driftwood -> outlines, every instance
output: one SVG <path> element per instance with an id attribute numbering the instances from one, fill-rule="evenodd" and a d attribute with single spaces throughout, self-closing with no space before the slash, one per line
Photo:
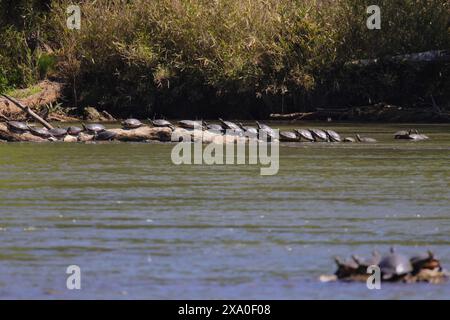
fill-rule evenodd
<path id="1" fill-rule="evenodd" d="M 20 102 L 13 98 L 8 96 L 5 94 L 0 94 L 4 97 L 13 103 L 19 108 L 25 112 L 38 122 L 48 129 L 53 129 L 53 126 L 43 119 L 33 111 L 32 111 L 30 107 L 22 105 Z"/>
<path id="2" fill-rule="evenodd" d="M 108 131 L 114 132 L 117 134 L 115 139 L 121 141 L 142 141 L 151 140 L 166 141 L 170 141 L 171 139 L 172 130 L 170 128 L 160 127 L 152 127 L 145 126 L 135 129 L 131 129 L 127 130 L 118 128 L 119 129 L 108 129 Z"/>

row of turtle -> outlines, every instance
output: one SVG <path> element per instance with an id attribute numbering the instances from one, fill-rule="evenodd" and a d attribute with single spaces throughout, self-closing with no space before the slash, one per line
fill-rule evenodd
<path id="1" fill-rule="evenodd" d="M 382 256 L 379 252 L 375 251 L 370 258 L 364 258 L 354 255 L 350 259 L 345 261 L 335 256 L 335 261 L 337 265 L 337 269 L 334 276 L 341 280 L 365 280 L 369 275 L 367 270 L 369 266 L 377 266 L 380 268 L 382 281 L 404 281 L 408 282 L 415 281 L 425 281 L 436 282 L 448 277 L 448 273 L 443 269 L 440 262 L 431 251 L 408 258 L 408 257 L 395 251 L 392 247 L 389 253 Z"/>
<path id="2" fill-rule="evenodd" d="M 241 123 L 236 123 L 224 120 L 219 118 L 220 124 L 212 124 L 205 121 L 187 120 L 182 120 L 177 122 L 178 127 L 186 129 L 194 129 L 207 130 L 216 133 L 259 138 L 263 137 L 269 140 L 278 138 L 280 141 L 289 142 L 298 142 L 302 141 L 313 142 L 360 142 L 371 143 L 378 142 L 374 139 L 369 137 L 361 137 L 358 133 L 354 137 L 347 137 L 343 138 L 335 131 L 328 129 L 296 129 L 292 131 L 281 131 L 277 137 L 276 131 L 269 126 L 256 121 L 256 127 L 249 126 L 245 126 Z M 83 131 L 94 135 L 95 140 L 113 140 L 117 133 L 109 131 L 101 124 L 88 124 L 81 127 L 71 126 L 67 128 L 58 128 L 50 129 L 34 127 L 22 122 L 12 121 L 6 122 L 10 131 L 17 132 L 29 132 L 37 136 L 50 139 L 60 139 L 68 135 L 76 136 Z M 418 141 L 429 139 L 426 135 L 419 133 L 417 129 L 397 131 L 394 135 L 395 139 L 405 139 Z M 140 120 L 130 118 L 121 122 L 123 129 L 136 129 L 144 125 Z M 149 119 L 151 125 L 155 127 L 165 127 L 175 130 L 176 127 L 168 121 L 163 119 L 153 120 Z"/>
<path id="3" fill-rule="evenodd" d="M 263 136 L 269 140 L 277 138 L 276 131 L 269 126 L 256 121 L 256 127 L 249 126 L 245 126 L 241 123 L 236 123 L 219 118 L 220 124 L 214 124 L 204 121 L 184 120 L 178 121 L 177 125 L 182 128 L 189 129 L 197 129 L 206 130 L 217 133 L 224 134 L 224 133 L 233 135 L 255 137 L 259 138 Z M 280 141 L 289 142 L 297 142 L 301 141 L 314 142 L 367 142 L 367 143 L 376 142 L 375 139 L 367 137 L 362 137 L 358 134 L 354 137 L 347 137 L 343 138 L 336 132 L 332 130 L 312 129 L 296 129 L 293 131 L 280 131 L 278 137 Z M 160 127 L 168 127 L 173 129 L 176 127 L 167 120 L 150 120 L 150 122 L 153 126 Z"/>
<path id="4" fill-rule="evenodd" d="M 103 125 L 94 123 L 90 124 L 82 124 L 82 128 L 76 126 L 72 126 L 65 128 L 59 128 L 48 129 L 44 127 L 39 127 L 31 126 L 23 122 L 13 121 L 8 121 L 6 123 L 9 130 L 16 133 L 23 133 L 28 132 L 36 136 L 51 140 L 58 140 L 63 138 L 68 135 L 74 136 L 78 136 L 81 132 L 85 132 L 94 135 L 95 140 L 112 140 L 116 136 L 116 132 L 108 131 Z"/>

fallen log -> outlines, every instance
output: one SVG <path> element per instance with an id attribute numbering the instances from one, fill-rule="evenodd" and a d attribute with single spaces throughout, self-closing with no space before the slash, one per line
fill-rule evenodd
<path id="1" fill-rule="evenodd" d="M 143 141 L 150 140 L 167 141 L 171 141 L 171 137 L 172 131 L 170 128 L 160 127 L 152 127 L 145 126 L 134 129 L 119 129 L 121 128 L 113 129 L 109 129 L 107 130 L 116 133 L 115 140 L 124 141 Z"/>
<path id="2" fill-rule="evenodd" d="M 20 102 L 13 98 L 5 94 L 0 94 L 4 97 L 13 103 L 19 108 L 25 112 L 38 122 L 48 129 L 53 129 L 53 126 L 43 119 L 33 111 L 32 111 L 30 107 L 22 105 Z"/>
<path id="3" fill-rule="evenodd" d="M 2 123 L 0 123 L 0 140 L 4 140 L 12 142 L 45 142 L 49 140 L 34 135 L 28 132 L 22 133 L 16 133 L 9 130 L 6 124 Z"/>

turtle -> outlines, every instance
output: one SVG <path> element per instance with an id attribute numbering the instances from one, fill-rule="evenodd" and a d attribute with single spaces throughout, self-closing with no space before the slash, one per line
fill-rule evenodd
<path id="1" fill-rule="evenodd" d="M 421 270 L 425 269 L 432 270 L 442 270 L 442 268 L 439 261 L 434 255 L 431 251 L 426 251 L 428 252 L 424 253 L 411 257 L 410 261 L 412 265 L 413 269 L 413 274 L 418 274 Z"/>
<path id="2" fill-rule="evenodd" d="M 180 120 L 182 121 L 178 121 L 178 125 L 182 128 L 189 129 L 202 129 L 203 127 L 202 123 L 198 121 L 188 120 Z"/>
<path id="3" fill-rule="evenodd" d="M 109 141 L 114 139 L 117 135 L 117 133 L 112 131 L 105 130 L 98 133 L 95 133 L 94 138 L 95 140 L 102 141 Z"/>
<path id="4" fill-rule="evenodd" d="M 228 121 L 224 121 L 223 119 L 219 118 L 219 120 L 224 128 L 226 129 L 233 130 L 242 131 L 242 129 L 236 124 L 232 122 Z"/>
<path id="5" fill-rule="evenodd" d="M 224 131 L 222 126 L 219 124 L 208 124 L 207 122 L 203 121 L 203 124 L 206 129 L 215 132 L 222 133 Z"/>
<path id="6" fill-rule="evenodd" d="M 417 129 L 413 129 L 412 131 L 411 129 L 410 135 L 417 135 L 415 136 L 419 138 L 419 140 L 428 140 L 429 138 L 428 136 L 424 134 L 420 134 L 418 130 Z"/>
<path id="7" fill-rule="evenodd" d="M 8 121 L 6 123 L 9 130 L 18 133 L 23 133 L 28 131 L 29 129 L 28 125 L 27 124 L 23 122 L 13 121 Z"/>
<path id="8" fill-rule="evenodd" d="M 257 137 L 258 135 L 258 129 L 257 129 L 254 127 L 249 126 L 245 126 L 241 123 L 238 123 L 239 127 L 243 130 L 246 135 L 250 137 Z"/>
<path id="9" fill-rule="evenodd" d="M 58 127 L 59 128 L 54 128 L 47 131 L 51 134 L 52 137 L 58 138 L 61 138 L 67 135 L 67 129 L 60 128 Z"/>
<path id="10" fill-rule="evenodd" d="M 367 270 L 370 266 L 379 264 L 381 260 L 381 256 L 379 252 L 375 250 L 375 251 L 372 252 L 372 256 L 370 258 L 366 259 L 360 257 L 356 255 L 352 255 L 352 258 L 354 262 L 358 265 L 358 272 L 363 274 L 367 274 Z"/>
<path id="11" fill-rule="evenodd" d="M 280 141 L 287 142 L 296 142 L 300 140 L 296 133 L 287 131 L 282 131 L 279 133 L 280 139 Z"/>
<path id="12" fill-rule="evenodd" d="M 409 138 L 411 131 L 410 129 L 409 131 L 403 130 L 399 130 L 401 131 L 397 131 L 394 135 L 394 139 L 409 139 Z"/>
<path id="13" fill-rule="evenodd" d="M 69 126 L 67 129 L 67 134 L 74 136 L 79 136 L 77 135 L 83 131 L 84 130 L 79 127 L 75 126 Z"/>
<path id="14" fill-rule="evenodd" d="M 312 128 L 314 129 L 309 129 L 314 139 L 314 141 L 319 142 L 327 142 L 329 141 L 328 136 L 326 132 L 320 129 L 318 129 Z"/>
<path id="15" fill-rule="evenodd" d="M 328 137 L 329 141 L 334 142 L 341 142 L 342 140 L 339 134 L 336 132 L 332 130 L 325 130 L 326 133 Z"/>
<path id="16" fill-rule="evenodd" d="M 373 143 L 377 142 L 377 140 L 373 138 L 367 137 L 362 137 L 358 134 L 356 134 L 356 140 L 359 142 L 369 143 Z"/>
<path id="17" fill-rule="evenodd" d="M 358 274 L 358 270 L 359 266 L 354 260 L 349 260 L 345 261 L 340 258 L 340 257 L 337 256 L 333 258 L 337 266 L 337 269 L 335 273 L 338 279 L 343 279 L 348 278 L 357 274 Z"/>
<path id="18" fill-rule="evenodd" d="M 137 119 L 131 118 L 130 118 L 121 122 L 122 127 L 125 129 L 135 129 L 140 127 L 144 124 L 142 122 Z"/>
<path id="19" fill-rule="evenodd" d="M 47 128 L 43 127 L 40 128 L 36 127 L 29 126 L 29 129 L 32 134 L 43 138 L 50 138 L 52 135 Z"/>
<path id="20" fill-rule="evenodd" d="M 413 271 L 413 267 L 410 261 L 406 256 L 399 254 L 395 252 L 394 248 L 391 248 L 389 254 L 382 257 L 381 262 L 380 260 L 379 266 L 381 271 L 382 279 L 389 281 L 394 281 L 400 279 Z"/>
<path id="21" fill-rule="evenodd" d="M 258 136 L 260 139 L 261 135 L 261 130 L 263 133 L 263 135 L 266 135 L 269 141 L 270 140 L 278 138 L 276 133 L 272 128 L 265 124 L 260 124 L 257 120 L 256 122 L 259 132 Z"/>
<path id="22" fill-rule="evenodd" d="M 310 142 L 314 142 L 314 138 L 312 134 L 309 130 L 305 129 L 296 129 L 293 131 L 296 131 L 300 138 Z"/>
<path id="23" fill-rule="evenodd" d="M 84 130 L 91 134 L 93 134 L 101 132 L 106 130 L 106 129 L 103 125 L 99 124 L 89 124 L 85 125 L 84 122 L 82 125 Z"/>
<path id="24" fill-rule="evenodd" d="M 343 142 L 349 143 L 353 143 L 357 141 L 352 137 L 345 137 L 343 140 Z"/>
<path id="25" fill-rule="evenodd" d="M 153 120 L 149 119 L 149 120 L 153 127 L 167 127 L 173 130 L 176 128 L 168 121 L 163 119 L 159 119 Z"/>

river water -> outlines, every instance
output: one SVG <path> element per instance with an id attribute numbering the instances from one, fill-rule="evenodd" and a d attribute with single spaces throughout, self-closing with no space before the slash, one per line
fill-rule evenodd
<path id="1" fill-rule="evenodd" d="M 130 299 L 304 299 L 309 298 L 352 299 L 415 299 L 419 298 L 450 299 L 450 284 L 383 284 L 382 290 L 368 290 L 364 283 L 320 283 L 319 275 L 334 273 L 333 256 L 368 255 L 375 249 L 385 252 L 392 246 L 407 255 L 431 249 L 439 256 L 444 266 L 450 269 L 450 125 L 429 125 L 415 126 L 432 138 L 427 142 L 394 141 L 392 134 L 406 125 L 331 125 L 343 136 L 357 132 L 379 139 L 378 144 L 281 144 L 280 149 L 280 170 L 276 176 L 260 176 L 259 166 L 239 165 L 173 165 L 170 156 L 173 145 L 168 143 L 50 144 L 12 143 L 0 146 L 0 298 L 88 299 L 95 298 Z M 68 290 L 66 269 L 71 264 L 81 268 L 81 290 Z"/>

